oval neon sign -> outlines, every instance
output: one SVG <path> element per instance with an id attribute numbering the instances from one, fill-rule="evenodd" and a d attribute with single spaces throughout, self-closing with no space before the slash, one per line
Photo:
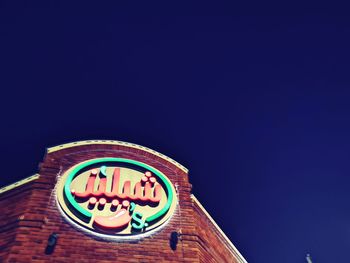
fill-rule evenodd
<path id="1" fill-rule="evenodd" d="M 100 158 L 86 161 L 75 165 L 64 173 L 57 186 L 57 199 L 60 207 L 69 220 L 75 223 L 93 233 L 105 235 L 116 239 L 121 238 L 140 237 L 152 233 L 170 219 L 176 207 L 177 201 L 176 193 L 174 187 L 170 181 L 163 173 L 151 166 L 134 160 L 122 158 Z"/>

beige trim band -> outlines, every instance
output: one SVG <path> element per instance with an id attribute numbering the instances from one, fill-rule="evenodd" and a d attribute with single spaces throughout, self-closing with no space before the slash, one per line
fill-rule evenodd
<path id="1" fill-rule="evenodd" d="M 188 173 L 188 169 L 174 160 L 169 157 L 162 154 L 156 151 L 146 147 L 132 143 L 114 140 L 88 140 L 84 141 L 80 141 L 63 144 L 56 146 L 48 148 L 47 147 L 47 152 L 50 153 L 60 150 L 72 147 L 87 145 L 101 144 L 110 145 L 118 145 L 125 146 L 145 151 L 153 154 L 173 164 L 177 167 L 179 168 L 186 173 Z"/>
<path id="2" fill-rule="evenodd" d="M 229 239 L 216 223 L 214 220 L 201 204 L 196 197 L 192 194 L 191 193 L 191 197 L 193 200 L 204 213 L 224 239 L 229 245 L 231 249 L 230 251 L 231 251 L 238 260 L 243 263 L 247 263 L 246 259 L 243 257 L 237 249 L 232 243 Z"/>
<path id="3" fill-rule="evenodd" d="M 25 184 L 34 180 L 38 179 L 40 175 L 38 174 L 36 174 L 34 175 L 21 180 L 14 183 L 1 188 L 0 189 L 0 194 L 4 193 L 4 192 L 8 191 Z"/>

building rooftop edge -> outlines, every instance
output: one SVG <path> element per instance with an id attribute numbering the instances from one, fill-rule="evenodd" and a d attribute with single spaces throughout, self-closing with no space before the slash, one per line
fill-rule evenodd
<path id="1" fill-rule="evenodd" d="M 234 245 L 217 224 L 215 221 L 206 210 L 203 206 L 193 194 L 191 194 L 191 197 L 193 200 L 204 213 L 220 234 L 230 247 L 231 248 L 231 252 L 243 263 L 247 263 L 246 259 L 245 259 Z"/>
<path id="2" fill-rule="evenodd" d="M 114 140 L 84 140 L 82 141 L 72 142 L 59 145 L 47 148 L 47 153 L 51 153 L 60 150 L 72 147 L 87 145 L 101 144 L 110 145 L 118 145 L 125 146 L 145 151 L 153 154 L 159 157 L 168 161 L 186 173 L 188 173 L 188 169 L 182 165 L 171 158 L 167 156 L 149 148 L 136 144 L 122 141 Z"/>
<path id="3" fill-rule="evenodd" d="M 37 179 L 41 176 L 39 174 L 35 174 L 33 175 L 28 177 L 21 180 L 5 186 L 1 188 L 0 189 L 0 194 L 1 194 L 8 191 L 32 181 Z"/>

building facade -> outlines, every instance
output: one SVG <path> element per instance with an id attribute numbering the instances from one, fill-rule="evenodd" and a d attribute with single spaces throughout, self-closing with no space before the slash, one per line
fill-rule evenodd
<path id="1" fill-rule="evenodd" d="M 191 192 L 187 169 L 175 161 L 164 155 L 142 146 L 118 141 L 82 141 L 49 148 L 37 174 L 16 183 L 0 189 L 0 262 L 219 262 L 247 262 L 220 229 Z"/>

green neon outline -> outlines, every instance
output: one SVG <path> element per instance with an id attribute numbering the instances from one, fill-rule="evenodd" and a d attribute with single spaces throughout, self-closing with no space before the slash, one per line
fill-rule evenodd
<path id="1" fill-rule="evenodd" d="M 99 163 L 114 162 L 118 162 L 131 164 L 142 167 L 152 172 L 156 175 L 162 180 L 165 185 L 168 196 L 167 202 L 162 209 L 155 214 L 147 218 L 144 222 L 151 222 L 163 216 L 169 209 L 173 201 L 173 194 L 172 189 L 170 184 L 164 175 L 160 172 L 154 168 L 146 164 L 136 161 L 128 159 L 122 158 L 115 158 L 110 157 L 104 158 L 94 159 L 81 164 L 74 168 L 69 174 L 64 186 L 64 192 L 67 199 L 74 209 L 76 210 L 84 216 L 88 218 L 92 218 L 92 213 L 91 213 L 80 206 L 75 200 L 71 193 L 70 185 L 77 174 L 80 170 L 85 168 L 91 165 Z"/>

